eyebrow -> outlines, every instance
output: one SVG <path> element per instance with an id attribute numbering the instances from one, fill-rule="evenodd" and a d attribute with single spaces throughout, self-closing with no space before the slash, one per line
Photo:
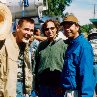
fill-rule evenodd
<path id="1" fill-rule="evenodd" d="M 35 30 L 33 29 L 25 28 L 23 29 L 29 31 L 30 30 L 32 32 Z"/>
<path id="2" fill-rule="evenodd" d="M 45 27 L 48 28 L 55 28 L 55 26 L 53 27 Z"/>

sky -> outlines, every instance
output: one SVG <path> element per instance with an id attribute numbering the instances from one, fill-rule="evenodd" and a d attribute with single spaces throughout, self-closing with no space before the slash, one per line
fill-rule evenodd
<path id="1" fill-rule="evenodd" d="M 67 12 L 72 13 L 78 18 L 80 26 L 81 25 L 83 25 L 91 23 L 89 20 L 90 18 L 97 18 L 97 0 L 72 0 L 72 2 L 69 7 L 66 7 L 66 10 L 63 12 L 66 13 Z M 95 17 L 94 16 L 93 12 L 94 14 L 94 4 L 96 4 L 95 9 L 95 13 L 96 11 Z"/>

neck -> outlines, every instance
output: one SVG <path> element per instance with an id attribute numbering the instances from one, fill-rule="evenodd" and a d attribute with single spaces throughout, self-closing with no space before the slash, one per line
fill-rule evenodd
<path id="1" fill-rule="evenodd" d="M 16 39 L 17 44 L 23 43 L 22 42 L 17 36 Z"/>
<path id="2" fill-rule="evenodd" d="M 50 42 L 54 41 L 55 37 L 56 39 L 56 34 L 54 37 L 48 37 L 48 39 Z"/>
<path id="3" fill-rule="evenodd" d="M 78 37 L 79 35 L 79 33 L 77 33 L 74 37 L 74 39 Z"/>
<path id="4" fill-rule="evenodd" d="M 78 37 L 79 35 L 79 33 L 78 33 L 72 37 L 67 37 L 71 40 L 72 40 Z"/>

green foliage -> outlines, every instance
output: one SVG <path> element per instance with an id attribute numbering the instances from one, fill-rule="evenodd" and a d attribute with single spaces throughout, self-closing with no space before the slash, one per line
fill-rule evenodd
<path id="1" fill-rule="evenodd" d="M 89 31 L 94 27 L 93 24 L 88 24 L 81 26 L 81 29 L 80 29 L 82 33 L 86 33 L 89 34 Z"/>
<path id="2" fill-rule="evenodd" d="M 72 1 L 73 0 L 48 0 L 48 10 L 44 11 L 43 13 L 44 15 L 53 16 L 58 16 L 62 15 L 64 10 L 65 10 L 66 6 L 69 6 Z"/>

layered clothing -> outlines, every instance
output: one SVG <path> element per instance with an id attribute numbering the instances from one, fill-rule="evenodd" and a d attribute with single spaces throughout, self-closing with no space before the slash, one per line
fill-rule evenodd
<path id="1" fill-rule="evenodd" d="M 67 47 L 68 46 L 64 43 L 66 42 L 61 39 L 55 39 L 57 40 L 53 40 L 51 43 L 49 40 L 46 40 L 40 43 L 36 52 L 36 57 L 35 55 L 36 61 L 35 71 L 36 77 L 36 87 L 39 87 L 39 91 L 40 97 L 63 97 L 63 95 L 56 95 L 55 90 L 56 87 L 59 87 L 60 83 L 60 76 L 62 71 L 64 60 L 65 51 Z M 42 90 L 45 89 L 45 92 Z"/>
<path id="2" fill-rule="evenodd" d="M 12 33 L 10 33 L 7 38 L 3 41 L 2 40 L 2 44 L 0 48 L 0 93 L 4 93 L 2 95 L 5 97 L 16 97 L 16 91 L 17 77 L 18 61 L 19 53 L 20 51 L 16 41 L 15 35 L 14 37 Z M 29 94 L 29 90 L 30 92 L 32 88 L 32 78 L 31 63 L 30 58 L 28 58 L 27 53 L 28 53 L 25 48 L 24 56 L 25 70 L 25 80 L 26 84 L 27 88 L 26 86 L 26 90 Z M 26 81 L 30 81 L 31 84 L 28 84 L 30 83 Z"/>

